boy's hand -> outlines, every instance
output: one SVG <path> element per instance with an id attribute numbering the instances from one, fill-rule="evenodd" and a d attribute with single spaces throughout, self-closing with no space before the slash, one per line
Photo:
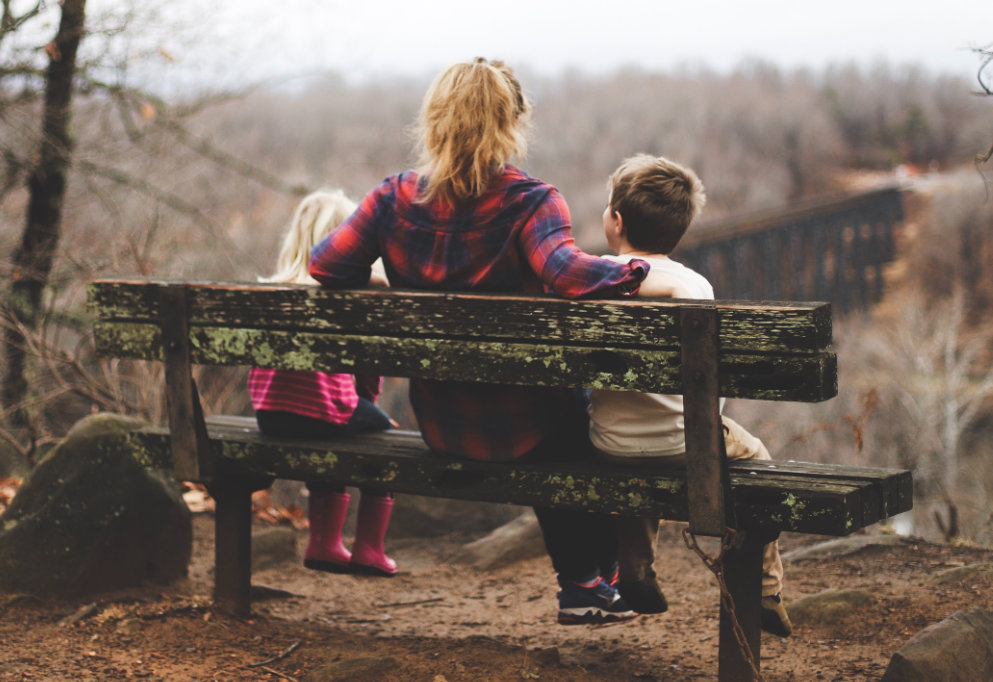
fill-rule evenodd
<path id="1" fill-rule="evenodd" d="M 680 282 L 669 275 L 651 270 L 643 281 L 637 295 L 641 297 L 664 298 L 691 298 L 690 294 Z"/>
<path id="2" fill-rule="evenodd" d="M 369 286 L 374 287 L 388 287 L 389 284 L 381 257 L 371 265 L 371 273 L 369 282 Z"/>

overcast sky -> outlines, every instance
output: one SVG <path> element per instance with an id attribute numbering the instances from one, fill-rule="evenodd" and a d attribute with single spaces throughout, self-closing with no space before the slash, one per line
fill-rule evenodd
<path id="1" fill-rule="evenodd" d="M 504 0 L 498 3 L 476 3 L 465 0 L 398 1 L 273 0 L 187 0 L 186 18 L 205 13 L 199 29 L 218 38 L 207 51 L 181 52 L 180 57 L 195 58 L 200 70 L 228 66 L 227 75 L 237 72 L 259 76 L 332 70 L 357 78 L 386 74 L 429 75 L 451 62 L 476 56 L 497 57 L 544 74 L 555 74 L 569 68 L 597 74 L 630 64 L 648 70 L 663 70 L 688 65 L 728 71 L 747 58 L 759 58 L 789 69 L 853 61 L 868 66 L 883 58 L 893 67 L 915 62 L 929 70 L 972 78 L 980 61 L 968 48 L 993 44 L 993 0 L 834 0 L 818 3 L 795 0 L 609 0 Z"/>

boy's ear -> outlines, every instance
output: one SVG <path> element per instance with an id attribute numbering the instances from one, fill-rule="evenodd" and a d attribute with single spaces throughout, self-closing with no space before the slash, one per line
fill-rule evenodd
<path id="1" fill-rule="evenodd" d="M 615 214 L 618 230 L 619 236 L 624 237 L 625 235 L 625 229 L 623 223 L 623 219 L 622 214 L 618 211 L 614 211 L 614 216 Z"/>

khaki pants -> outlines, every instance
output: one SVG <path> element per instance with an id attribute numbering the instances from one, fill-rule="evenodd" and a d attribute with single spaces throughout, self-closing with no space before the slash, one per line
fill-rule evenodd
<path id="1" fill-rule="evenodd" d="M 660 520 L 630 517 L 618 517 L 617 524 L 619 549 L 618 554 L 619 580 L 652 583 L 658 580 L 653 566 Z M 758 459 L 763 460 L 771 459 L 768 450 L 761 441 L 728 417 L 722 416 L 725 434 L 725 445 L 729 461 Z M 762 596 L 770 596 L 781 592 L 784 573 L 777 541 L 764 546 L 762 574 Z M 627 466 L 634 466 L 649 469 L 656 465 L 685 464 L 686 454 L 682 453 L 667 456 L 637 457 L 616 456 L 600 452 L 597 457 L 602 461 Z"/>

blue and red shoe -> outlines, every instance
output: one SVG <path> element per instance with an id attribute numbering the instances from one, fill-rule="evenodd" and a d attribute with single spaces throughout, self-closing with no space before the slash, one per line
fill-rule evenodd
<path id="1" fill-rule="evenodd" d="M 598 624 L 622 621 L 634 618 L 638 615 L 628 605 L 615 588 L 602 578 L 598 577 L 591 583 L 564 582 L 558 594 L 559 605 L 558 623 L 563 625 Z"/>

